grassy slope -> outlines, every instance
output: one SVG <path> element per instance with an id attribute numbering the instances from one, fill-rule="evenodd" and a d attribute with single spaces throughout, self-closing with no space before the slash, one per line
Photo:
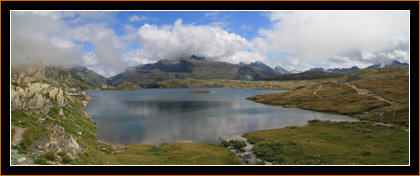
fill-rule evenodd
<path id="1" fill-rule="evenodd" d="M 359 114 L 365 111 L 388 105 L 388 103 L 377 100 L 374 98 L 366 96 L 358 95 L 355 90 L 348 87 L 343 83 L 333 82 L 326 82 L 322 84 L 322 89 L 316 93 L 318 96 L 314 95 L 314 91 L 318 89 L 320 84 L 315 84 L 308 86 L 304 88 L 293 91 L 284 93 L 278 93 L 259 95 L 249 98 L 257 102 L 262 103 L 276 105 L 281 105 L 287 107 L 293 107 L 321 111 L 334 112 L 342 114 Z"/>
<path id="2" fill-rule="evenodd" d="M 210 144 L 198 143 L 171 143 L 167 144 L 164 144 L 158 147 L 151 145 L 133 145 L 129 146 L 122 152 L 115 155 L 116 163 L 125 164 L 144 164 L 148 165 L 152 164 L 169 165 L 221 165 L 240 164 L 241 162 L 233 156 L 227 148 L 225 148 Z"/>
<path id="3" fill-rule="evenodd" d="M 342 114 L 357 115 L 356 117 L 361 119 L 387 123 L 391 123 L 403 126 L 408 126 L 409 98 L 408 91 L 409 87 L 408 78 L 408 67 L 389 67 L 391 68 L 373 69 L 365 69 L 346 73 L 345 77 L 341 78 L 325 80 L 321 80 L 303 88 L 284 93 L 267 94 L 250 97 L 249 99 L 261 103 L 285 106 L 286 107 L 294 107 L 312 110 L 334 112 Z M 356 91 L 346 86 L 345 82 L 353 84 L 362 89 L 367 89 L 380 96 L 397 103 L 392 105 L 369 96 L 358 95 Z M 317 96 L 313 93 L 318 89 L 320 84 L 322 84 L 321 90 L 317 91 Z"/>
<path id="4" fill-rule="evenodd" d="M 243 135 L 255 143 L 254 149 L 258 157 L 279 164 L 329 164 L 340 165 L 344 164 L 348 165 L 359 164 L 367 165 L 374 164 L 388 164 L 395 165 L 408 164 L 408 132 L 397 128 L 374 125 L 370 123 L 350 122 L 336 122 L 316 121 L 310 121 L 309 126 L 299 127 L 288 127 L 280 129 L 257 131 L 247 133 Z"/>
<path id="5" fill-rule="evenodd" d="M 162 144 L 161 146 L 147 145 L 130 145 L 120 151 L 112 148 L 110 145 L 95 141 L 84 141 L 81 142 L 90 151 L 81 154 L 79 159 L 74 161 L 72 164 L 83 165 L 89 164 L 100 165 L 104 164 L 109 165 L 222 165 L 241 164 L 241 162 L 231 154 L 229 150 L 225 148 L 210 144 L 198 143 L 174 143 Z M 104 147 L 107 150 L 103 150 Z"/>

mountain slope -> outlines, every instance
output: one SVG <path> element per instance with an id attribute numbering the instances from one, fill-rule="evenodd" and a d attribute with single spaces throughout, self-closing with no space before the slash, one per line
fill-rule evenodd
<path id="1" fill-rule="evenodd" d="M 274 70 L 276 73 L 276 74 L 280 75 L 284 74 L 288 74 L 292 73 L 288 71 L 282 67 L 278 66 L 277 65 L 274 69 Z"/>
<path id="2" fill-rule="evenodd" d="M 93 71 L 88 69 L 85 67 L 74 67 L 69 70 L 82 78 L 83 80 L 96 87 L 98 87 L 101 85 L 108 85 L 108 79 L 98 74 Z"/>
<path id="3" fill-rule="evenodd" d="M 350 68 L 338 68 L 328 69 L 327 72 L 342 72 L 353 71 L 358 70 L 360 69 L 356 66 L 354 66 Z"/>
<path id="4" fill-rule="evenodd" d="M 409 66 L 409 64 L 400 62 L 396 60 L 394 60 L 390 63 L 380 63 L 374 64 L 366 68 L 369 69 L 382 68 L 386 67 L 399 66 Z"/>
<path id="5" fill-rule="evenodd" d="M 14 81 L 22 83 L 31 83 L 38 82 L 50 84 L 59 87 L 63 88 L 65 90 L 81 90 L 92 89 L 93 86 L 86 82 L 78 75 L 69 71 L 68 69 L 56 66 L 48 65 L 32 65 L 29 66 L 12 67 L 12 71 L 11 76 Z"/>

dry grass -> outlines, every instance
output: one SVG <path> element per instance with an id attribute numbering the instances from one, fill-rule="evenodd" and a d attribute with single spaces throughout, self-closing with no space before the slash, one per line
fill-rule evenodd
<path id="1" fill-rule="evenodd" d="M 274 164 L 309 164 L 360 165 L 373 165 L 382 164 L 397 165 L 408 164 L 409 155 L 408 150 L 409 142 L 408 132 L 401 129 L 390 127 L 375 125 L 371 123 L 353 122 L 333 122 L 314 120 L 308 125 L 303 127 L 289 127 L 278 129 L 258 131 L 246 133 L 243 137 L 257 139 L 254 146 L 257 156 L 263 159 L 274 162 Z"/>
<path id="2" fill-rule="evenodd" d="M 396 124 L 402 126 L 407 126 L 408 128 L 409 122 L 409 106 L 406 104 L 393 104 L 393 105 L 380 108 L 376 109 L 373 110 L 368 113 L 359 116 L 360 119 L 374 121 L 379 122 Z"/>
<path id="3" fill-rule="evenodd" d="M 188 94 L 207 94 L 211 93 L 211 91 L 189 91 Z"/>
<path id="4" fill-rule="evenodd" d="M 223 165 L 240 164 L 241 162 L 231 154 L 229 150 L 225 148 L 210 144 L 198 143 L 170 143 L 166 144 L 162 144 L 161 146 L 157 147 L 153 145 L 131 145 L 127 147 L 124 151 L 113 156 L 117 164 L 125 164 L 132 165 L 130 164 L 153 165 Z"/>
<path id="5" fill-rule="evenodd" d="M 352 84 L 354 84 L 359 88 L 371 90 L 374 93 L 386 99 L 394 102 L 403 103 L 408 103 L 409 101 L 409 82 L 408 77 L 404 77 L 406 78 L 383 79 L 375 80 L 363 80 L 352 82 Z"/>
<path id="6" fill-rule="evenodd" d="M 249 98 L 250 99 L 260 103 L 275 105 L 281 105 L 287 107 L 291 107 L 314 110 L 320 111 L 333 112 L 350 115 L 363 113 L 363 112 L 388 105 L 388 103 L 380 101 L 372 97 L 359 95 L 352 89 L 348 87 L 343 83 L 335 82 L 323 82 L 321 90 L 317 91 L 318 96 L 314 95 L 314 91 L 318 90 L 320 84 L 313 84 L 304 88 L 296 90 L 290 92 L 259 95 Z"/>

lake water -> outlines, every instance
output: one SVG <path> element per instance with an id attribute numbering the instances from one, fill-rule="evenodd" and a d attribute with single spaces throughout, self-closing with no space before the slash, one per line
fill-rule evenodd
<path id="1" fill-rule="evenodd" d="M 98 127 L 97 136 L 99 140 L 119 145 L 138 144 L 154 144 L 158 145 L 164 143 L 187 141 L 211 143 L 221 143 L 217 138 L 221 134 L 238 134 L 258 130 L 277 128 L 296 125 L 306 125 L 308 120 L 315 119 L 337 121 L 355 121 L 355 119 L 348 116 L 315 112 L 293 108 L 286 108 L 256 103 L 245 98 L 253 95 L 278 92 L 284 91 L 219 88 L 182 88 L 178 89 L 152 89 L 121 91 L 86 91 L 92 97 L 85 109 L 96 123 Z M 211 94 L 187 94 L 193 90 L 210 90 Z"/>

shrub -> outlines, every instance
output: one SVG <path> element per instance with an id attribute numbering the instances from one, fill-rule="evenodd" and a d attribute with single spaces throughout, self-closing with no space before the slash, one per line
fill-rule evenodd
<path id="1" fill-rule="evenodd" d="M 255 165 L 265 165 L 265 162 L 263 161 L 259 161 L 255 163 L 257 164 Z"/>
<path id="2" fill-rule="evenodd" d="M 220 145 L 223 147 L 233 146 L 236 150 L 237 149 L 241 151 L 245 151 L 242 148 L 246 146 L 246 142 L 242 141 L 222 141 L 222 143 Z"/>
<path id="3" fill-rule="evenodd" d="M 19 153 L 26 153 L 29 148 L 32 144 L 33 142 L 39 139 L 44 136 L 47 136 L 48 132 L 45 128 L 42 128 L 38 126 L 31 126 L 24 132 L 23 137 L 20 143 L 19 144 Z"/>
<path id="4" fill-rule="evenodd" d="M 11 136 L 13 139 L 15 132 L 15 128 L 12 128 L 11 132 Z"/>
<path id="5" fill-rule="evenodd" d="M 246 136 L 248 135 L 244 136 L 244 138 L 245 136 L 250 144 L 254 144 L 258 142 L 263 140 L 263 139 L 253 136 Z"/>
<path id="6" fill-rule="evenodd" d="M 65 152 L 61 152 L 57 153 L 58 155 L 59 157 L 60 155 L 63 164 L 66 164 L 71 163 L 72 160 L 71 159 Z"/>
<path id="7" fill-rule="evenodd" d="M 47 161 L 48 160 L 46 160 L 42 157 L 38 157 L 40 158 L 37 158 L 34 160 L 35 164 L 43 165 L 47 165 L 48 164 Z"/>
<path id="8" fill-rule="evenodd" d="M 254 146 L 254 151 L 258 158 L 279 164 L 294 164 L 298 163 L 292 158 L 285 156 L 289 153 L 295 151 L 301 151 L 301 146 L 298 144 L 294 142 L 285 142 L 283 141 L 279 142 L 269 141 L 271 142 L 259 143 L 255 145 Z"/>
<path id="9" fill-rule="evenodd" d="M 57 157 L 57 154 L 56 153 L 52 151 L 47 151 L 49 152 L 44 153 L 43 157 L 48 160 L 51 161 L 55 161 Z"/>

